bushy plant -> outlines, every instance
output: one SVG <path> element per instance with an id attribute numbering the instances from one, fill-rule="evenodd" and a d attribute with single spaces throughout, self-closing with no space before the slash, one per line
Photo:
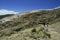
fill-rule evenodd
<path id="1" fill-rule="evenodd" d="M 30 31 L 35 32 L 36 32 L 36 29 L 34 28 Z"/>
<path id="2" fill-rule="evenodd" d="M 43 31 L 40 31 L 39 34 L 41 38 L 44 34 Z"/>

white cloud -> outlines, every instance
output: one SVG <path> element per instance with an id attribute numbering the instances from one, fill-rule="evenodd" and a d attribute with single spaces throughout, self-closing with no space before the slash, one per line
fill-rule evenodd
<path id="1" fill-rule="evenodd" d="M 55 9 L 60 8 L 60 6 L 57 7 L 53 9 Z"/>
<path id="2" fill-rule="evenodd" d="M 14 14 L 18 13 L 18 12 L 6 10 L 5 9 L 1 9 L 0 11 L 0 15 L 10 14 Z"/>

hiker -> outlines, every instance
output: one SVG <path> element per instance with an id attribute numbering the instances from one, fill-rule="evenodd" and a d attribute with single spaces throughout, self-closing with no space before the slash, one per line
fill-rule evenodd
<path id="1" fill-rule="evenodd" d="M 45 27 L 46 23 L 45 22 L 41 24 L 43 24 Z"/>
<path id="2" fill-rule="evenodd" d="M 48 28 L 48 24 L 49 24 L 48 22 L 46 23 L 47 25 Z"/>

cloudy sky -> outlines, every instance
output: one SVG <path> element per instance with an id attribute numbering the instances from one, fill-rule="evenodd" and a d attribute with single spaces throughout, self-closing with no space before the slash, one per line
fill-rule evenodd
<path id="1" fill-rule="evenodd" d="M 14 14 L 19 13 L 14 11 L 2 9 L 0 11 L 0 15 L 10 14 Z"/>
<path id="2" fill-rule="evenodd" d="M 13 14 L 11 13 L 16 14 L 18 12 L 22 12 L 31 10 L 29 11 L 33 10 L 44 9 L 51 9 L 57 7 L 59 7 L 60 5 L 60 0 L 0 0 L 0 15 L 7 14 Z"/>

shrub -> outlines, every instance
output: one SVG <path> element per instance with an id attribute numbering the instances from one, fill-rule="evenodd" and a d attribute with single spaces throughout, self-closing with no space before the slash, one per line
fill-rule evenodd
<path id="1" fill-rule="evenodd" d="M 44 34 L 43 31 L 40 31 L 39 34 L 41 38 Z"/>
<path id="2" fill-rule="evenodd" d="M 45 32 L 45 35 L 49 38 L 51 38 L 51 35 L 49 33 Z"/>
<path id="3" fill-rule="evenodd" d="M 35 32 L 36 32 L 36 29 L 35 28 L 30 31 Z"/>

